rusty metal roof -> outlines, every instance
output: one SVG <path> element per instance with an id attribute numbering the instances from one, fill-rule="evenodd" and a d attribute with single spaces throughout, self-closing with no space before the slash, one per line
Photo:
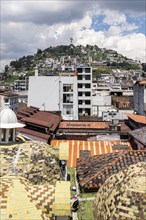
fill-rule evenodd
<path id="1" fill-rule="evenodd" d="M 108 127 L 107 123 L 103 122 L 93 122 L 77 121 L 62 121 L 64 122 L 60 122 L 59 127 L 59 129 L 67 129 L 65 128 L 72 129 L 107 129 Z"/>

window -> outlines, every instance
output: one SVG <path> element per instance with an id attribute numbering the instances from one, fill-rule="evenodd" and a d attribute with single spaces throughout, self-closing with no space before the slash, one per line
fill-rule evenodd
<path id="1" fill-rule="evenodd" d="M 5 103 L 8 103 L 9 99 L 7 98 L 5 98 Z"/>
<path id="2" fill-rule="evenodd" d="M 73 116 L 73 106 L 64 105 L 63 108 L 63 112 L 65 115 L 69 115 Z"/>
<path id="3" fill-rule="evenodd" d="M 82 80 L 82 76 L 80 75 L 78 75 L 78 80 Z"/>
<path id="4" fill-rule="evenodd" d="M 90 88 L 90 84 L 85 84 L 85 88 Z"/>
<path id="5" fill-rule="evenodd" d="M 82 92 L 78 92 L 78 96 L 82 96 Z"/>
<path id="6" fill-rule="evenodd" d="M 90 74 L 89 76 L 88 74 L 86 77 L 85 75 L 85 80 L 90 80 L 91 78 Z"/>
<path id="7" fill-rule="evenodd" d="M 82 68 L 77 68 L 77 72 L 80 73 L 82 73 L 83 68 L 82 70 Z"/>
<path id="8" fill-rule="evenodd" d="M 73 103 L 73 94 L 63 94 L 63 103 Z"/>
<path id="9" fill-rule="evenodd" d="M 63 92 L 73 92 L 73 84 L 64 84 L 63 87 Z"/>
<path id="10" fill-rule="evenodd" d="M 78 88 L 82 88 L 82 84 L 78 84 Z"/>
<path id="11" fill-rule="evenodd" d="M 89 92 L 85 92 L 85 96 L 90 96 L 92 94 Z"/>
<path id="12" fill-rule="evenodd" d="M 91 69 L 89 68 L 85 68 L 85 73 L 90 73 L 91 71 Z"/>
<path id="13" fill-rule="evenodd" d="M 88 105 L 92 104 L 91 103 L 91 101 L 89 100 L 85 100 L 85 104 Z"/>

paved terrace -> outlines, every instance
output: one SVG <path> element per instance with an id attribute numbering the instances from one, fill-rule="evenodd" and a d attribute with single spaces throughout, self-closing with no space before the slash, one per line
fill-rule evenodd
<path id="1" fill-rule="evenodd" d="M 68 142 L 69 144 L 69 155 L 68 166 L 71 167 L 76 167 L 76 159 L 79 158 L 80 158 L 80 151 L 84 151 L 86 150 L 90 151 L 90 155 L 92 156 L 97 155 L 111 153 L 115 152 L 119 152 L 121 150 L 113 150 L 112 146 L 115 145 L 127 145 L 129 148 L 130 151 L 132 148 L 129 142 L 123 142 L 119 140 L 103 141 L 105 140 L 95 141 L 88 141 L 70 140 L 52 140 L 51 145 L 54 146 L 59 146 L 60 143 L 65 142 L 65 143 Z"/>

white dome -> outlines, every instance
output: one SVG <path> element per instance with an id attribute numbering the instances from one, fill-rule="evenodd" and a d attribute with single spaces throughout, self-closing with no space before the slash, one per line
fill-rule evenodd
<path id="1" fill-rule="evenodd" d="M 18 123 L 16 115 L 10 108 L 4 108 L 0 113 L 0 128 L 11 128 L 24 127 L 24 125 L 20 123 Z"/>

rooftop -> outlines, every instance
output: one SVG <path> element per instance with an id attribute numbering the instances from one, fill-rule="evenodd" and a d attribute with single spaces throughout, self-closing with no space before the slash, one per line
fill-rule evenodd
<path id="1" fill-rule="evenodd" d="M 142 144 L 146 146 L 146 127 L 141 127 L 143 128 L 136 129 L 132 131 L 129 132 L 131 135 L 132 136 L 138 141 L 142 143 Z"/>
<path id="2" fill-rule="evenodd" d="M 74 121 L 62 121 L 64 122 L 60 122 L 59 127 L 59 129 L 107 129 L 108 127 L 108 125 L 104 122 L 88 122 L 80 121 L 82 122 Z"/>
<path id="3" fill-rule="evenodd" d="M 81 158 L 77 160 L 77 173 L 80 186 L 87 190 L 92 189 L 96 190 L 101 187 L 106 180 L 108 178 L 113 174 L 117 173 L 122 170 L 126 169 L 129 165 L 134 164 L 135 164 L 142 161 L 146 161 L 146 151 L 120 151 L 122 152 L 110 153 L 111 154 L 96 155 L 94 156 Z"/>
<path id="4" fill-rule="evenodd" d="M 7 92 L 4 92 L 0 95 L 10 97 L 16 97 L 14 96 L 18 97 L 18 94 L 6 91 Z"/>
<path id="5" fill-rule="evenodd" d="M 38 126 L 43 128 L 47 128 L 51 131 L 54 131 L 58 126 L 61 120 L 61 116 L 59 115 L 48 112 L 43 111 L 39 111 L 39 109 L 34 107 L 26 107 L 18 110 L 18 117 L 20 121 L 26 124 L 30 124 L 34 126 Z"/>
<path id="6" fill-rule="evenodd" d="M 138 123 L 142 124 L 146 124 L 146 116 L 139 115 L 135 114 L 125 113 L 125 115 L 129 116 L 127 117 Z"/>
<path id="7" fill-rule="evenodd" d="M 61 142 L 69 145 L 69 153 L 68 166 L 71 167 L 76 167 L 76 162 L 77 158 L 80 158 L 82 153 L 87 152 L 89 156 L 99 155 L 111 153 L 121 151 L 126 148 L 123 148 L 127 146 L 128 146 L 128 150 L 131 150 L 131 146 L 129 142 L 123 142 L 119 140 L 106 140 L 90 141 L 72 140 L 52 140 L 51 142 L 51 146 L 59 146 Z M 120 145 L 120 147 L 115 149 L 116 148 L 112 147 L 116 145 Z"/>

